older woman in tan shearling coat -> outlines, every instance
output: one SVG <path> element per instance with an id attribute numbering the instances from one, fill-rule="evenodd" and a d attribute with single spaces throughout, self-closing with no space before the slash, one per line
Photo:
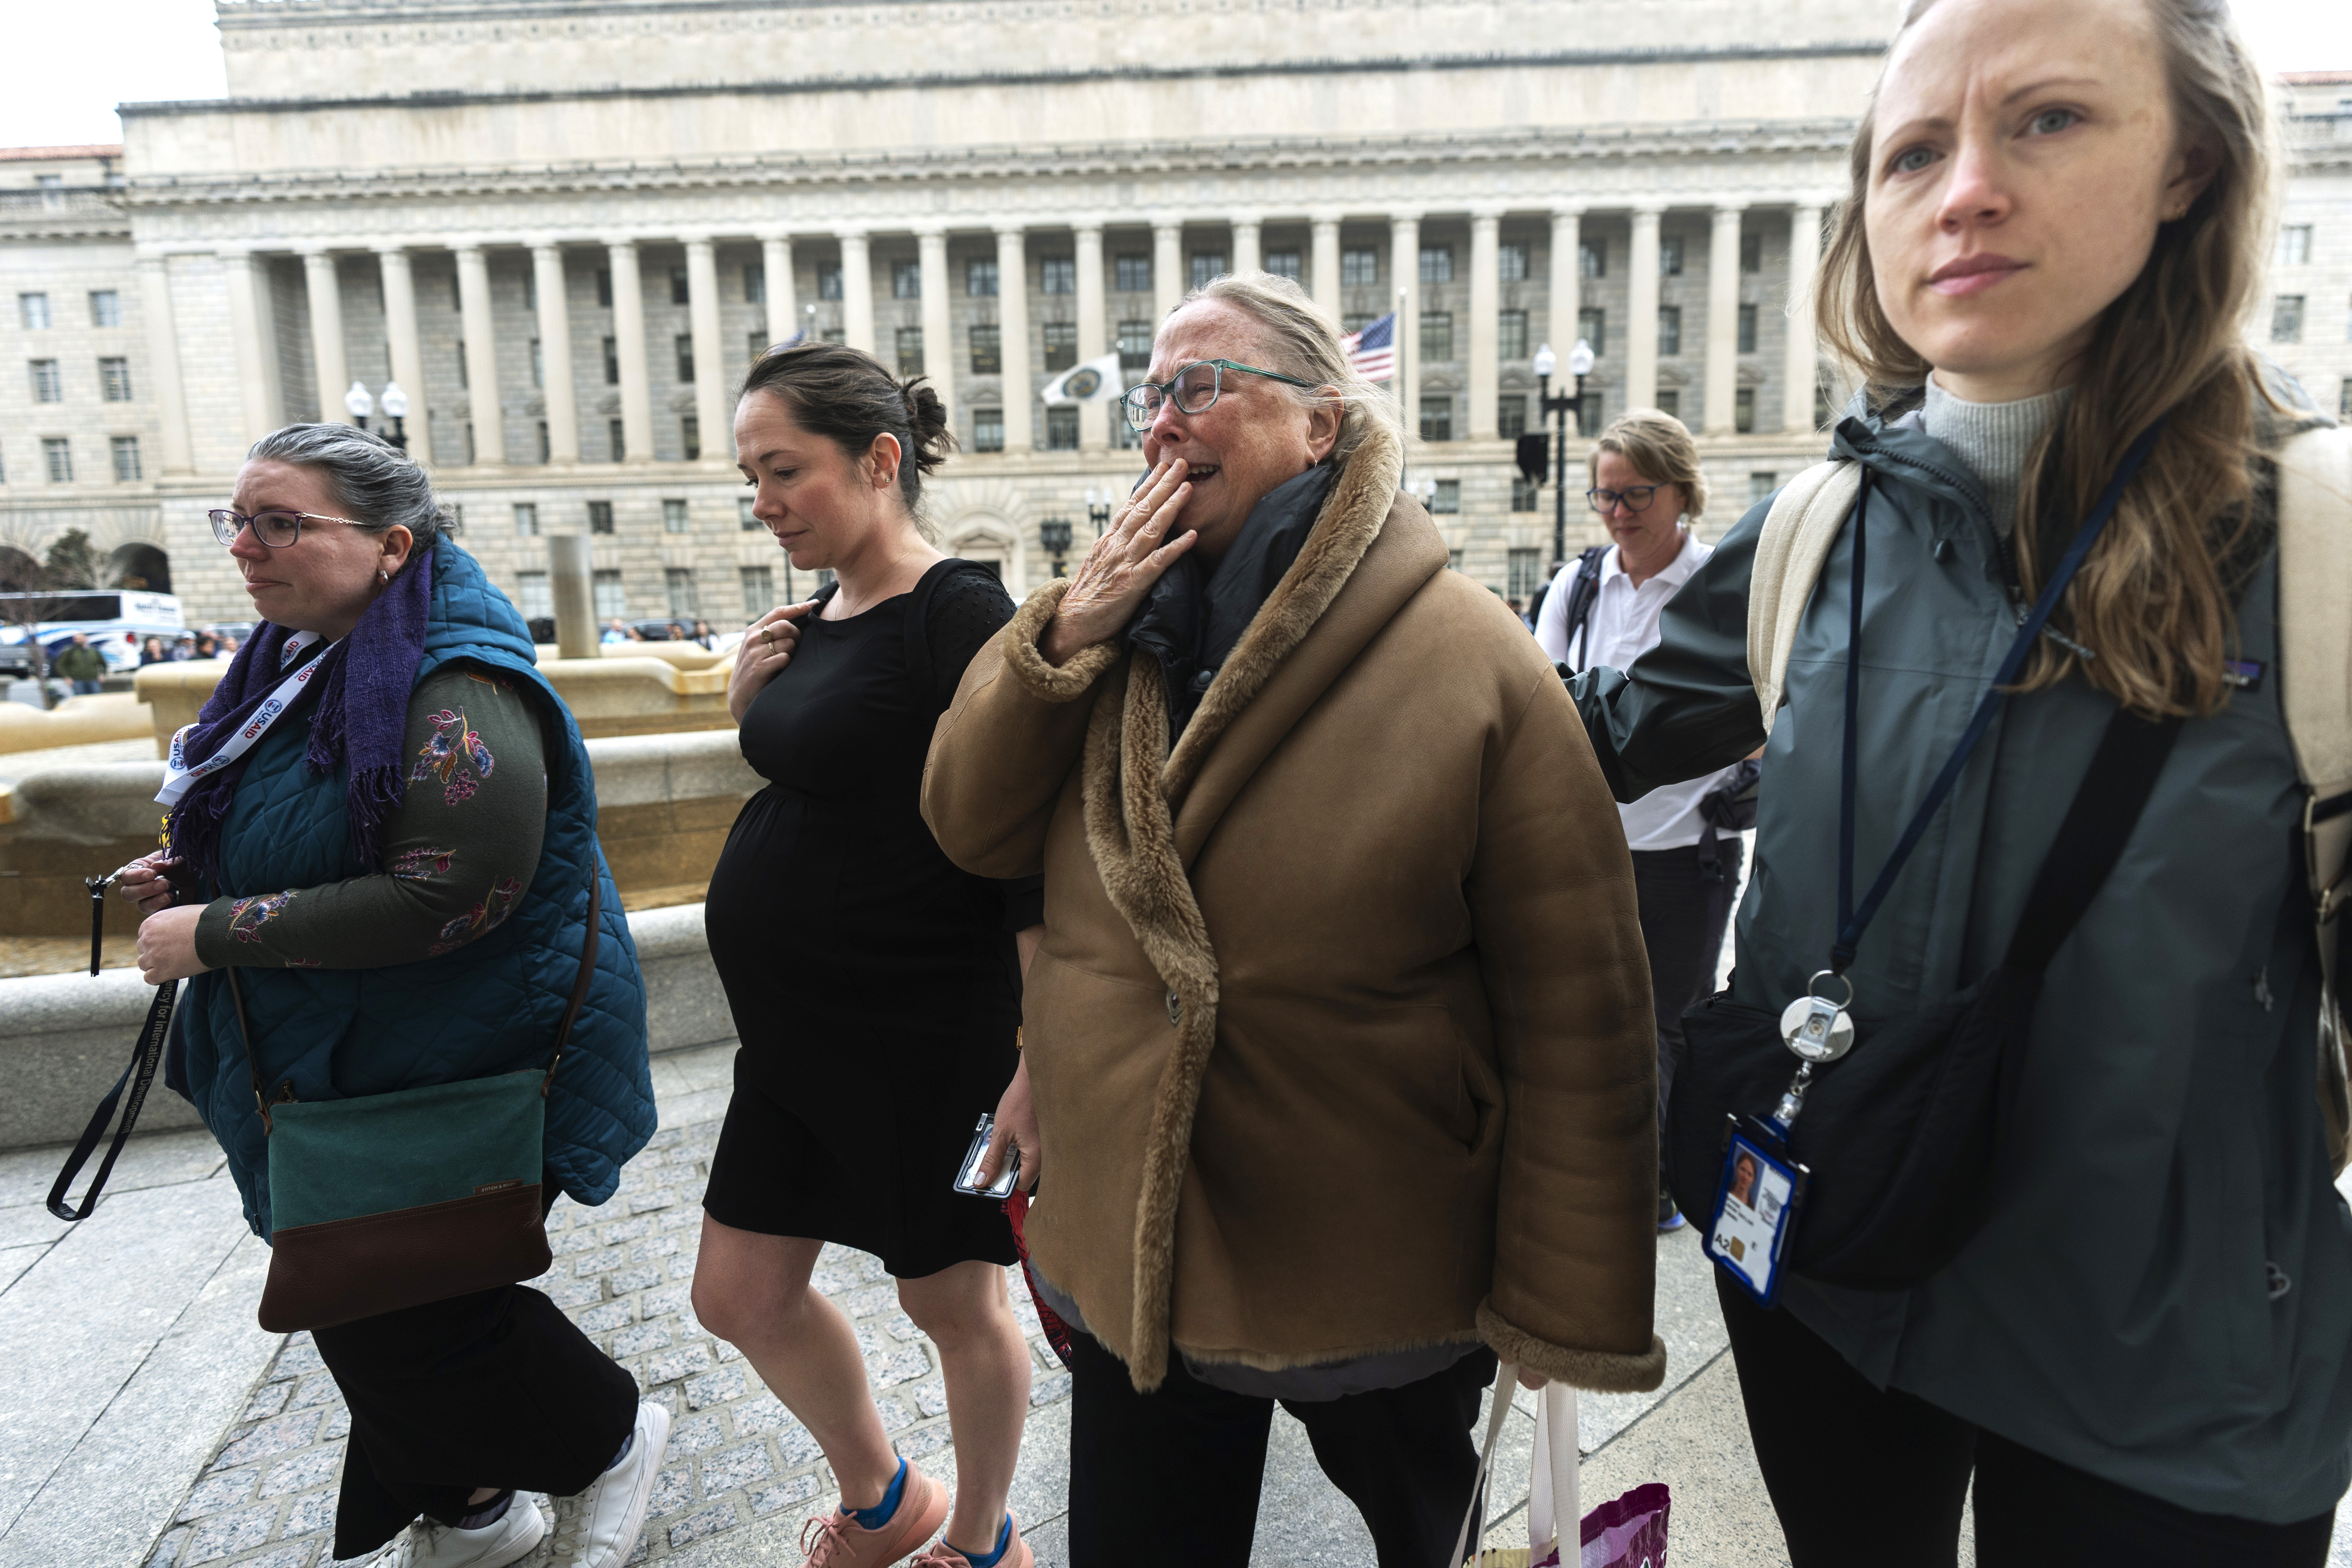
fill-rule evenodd
<path id="1" fill-rule="evenodd" d="M 1498 599 L 1456 572 L 1430 518 L 1400 489 L 1402 447 L 1382 396 L 1349 371 L 1333 323 L 1290 282 L 1255 274 L 1200 289 L 1160 331 L 1150 383 L 1128 395 L 1153 471 L 1073 579 L 1043 587 L 971 666 L 933 739 L 922 807 L 948 856 L 981 876 L 1045 875 L 1045 935 L 1027 976 L 1024 1065 L 1000 1114 L 1045 1182 L 1027 1232 L 1040 1289 L 1079 1322 L 1071 1493 L 1074 1563 L 1244 1563 L 1274 1399 L 1307 1423 L 1324 1469 L 1362 1509 L 1385 1563 L 1436 1563 L 1458 1530 L 1475 1462 L 1469 1430 L 1496 1352 L 1529 1373 L 1608 1392 L 1655 1388 L 1665 1359 L 1654 1331 L 1654 1043 L 1630 861 L 1613 803 L 1559 679 Z"/>

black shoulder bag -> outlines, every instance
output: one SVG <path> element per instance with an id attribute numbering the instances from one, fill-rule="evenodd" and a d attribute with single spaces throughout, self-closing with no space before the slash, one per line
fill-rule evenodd
<path id="1" fill-rule="evenodd" d="M 1806 997 L 1775 1016 L 1716 994 L 1683 1014 L 1688 1052 L 1676 1076 L 1666 1124 L 1671 1183 L 1678 1206 L 1694 1216 L 1713 1213 L 1730 1133 L 1743 1117 L 1769 1117 L 1792 1159 L 1810 1171 L 1803 1215 L 1790 1240 L 1789 1271 L 1821 1283 L 1872 1290 L 1907 1289 L 1944 1268 L 1981 1226 L 1993 1208 L 2044 970 L 2119 859 L 2181 726 L 2179 719 L 2150 721 L 2119 709 L 2109 722 L 2037 877 L 2003 961 L 1970 987 L 1888 1019 L 1849 1019 L 1826 1002 L 1811 1004 L 1836 1044 L 1800 1050 Z M 1964 733 L 1858 908 L 1853 899 L 1867 471 L 1854 510 L 1843 764 L 1838 931 L 1829 967 L 1814 978 L 1812 995 L 1841 987 L 1861 936 L 1999 709 L 2048 617 L 2158 435 L 2153 426 L 2136 442 L 2025 619 Z"/>

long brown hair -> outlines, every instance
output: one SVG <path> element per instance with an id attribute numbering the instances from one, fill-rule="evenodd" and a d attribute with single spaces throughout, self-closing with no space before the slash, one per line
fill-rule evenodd
<path id="1" fill-rule="evenodd" d="M 2020 689 L 2053 685 L 2079 664 L 2089 680 L 2133 710 L 2151 715 L 2211 713 L 2226 700 L 2225 665 L 2234 640 L 2233 583 L 2223 570 L 2253 510 L 2256 398 L 2263 393 L 2260 363 L 2241 336 L 2266 262 L 2277 160 L 2264 84 L 2222 0 L 2146 0 L 2155 23 L 2180 143 L 2203 145 L 2214 159 L 2214 175 L 2180 219 L 2162 224 L 2142 272 L 2100 317 L 2076 369 L 2072 401 L 2030 455 L 2019 500 L 2015 535 L 2021 584 L 2030 596 L 2138 434 L 2168 413 L 2164 433 L 2070 588 L 2062 609 L 2074 639 L 2096 651 L 2089 660 L 2045 638 L 2026 666 Z M 1852 188 L 1822 265 L 1821 332 L 1831 347 L 1880 390 L 1918 386 L 1930 368 L 1896 333 L 1879 305 L 1864 226 L 1875 110 L 1865 111 L 1850 152 Z M 1897 40 L 1937 0 L 1910 0 Z M 2064 531 L 2053 543 L 2034 523 L 2046 516 Z"/>

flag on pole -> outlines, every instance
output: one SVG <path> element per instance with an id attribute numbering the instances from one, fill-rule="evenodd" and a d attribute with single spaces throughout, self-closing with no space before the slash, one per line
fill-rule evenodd
<path id="1" fill-rule="evenodd" d="M 1073 367 L 1048 383 L 1040 395 L 1048 406 L 1094 403 L 1117 398 L 1125 389 L 1119 383 L 1119 355 L 1116 351 Z"/>
<path id="2" fill-rule="evenodd" d="M 1361 331 L 1343 336 L 1342 345 L 1352 367 L 1368 380 L 1377 382 L 1393 378 L 1396 367 L 1395 331 L 1398 316 L 1393 311 L 1366 325 Z"/>

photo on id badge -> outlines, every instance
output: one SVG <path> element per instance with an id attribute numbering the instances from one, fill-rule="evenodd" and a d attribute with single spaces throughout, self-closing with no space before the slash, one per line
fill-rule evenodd
<path id="1" fill-rule="evenodd" d="M 1797 1173 L 1743 1131 L 1734 1131 L 1727 1140 L 1716 1215 L 1707 1234 L 1707 1250 L 1745 1290 L 1768 1307 L 1776 1301 L 1786 1235 L 1801 1181 Z"/>

